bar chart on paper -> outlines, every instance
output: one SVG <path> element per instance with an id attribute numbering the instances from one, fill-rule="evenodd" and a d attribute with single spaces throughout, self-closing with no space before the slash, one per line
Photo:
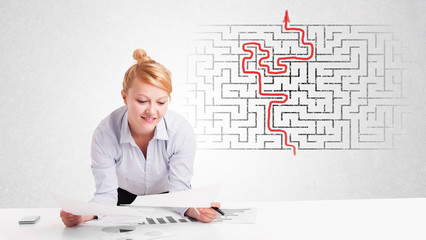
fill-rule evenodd
<path id="1" fill-rule="evenodd" d="M 225 214 L 224 216 L 220 215 L 212 222 L 216 223 L 245 224 L 250 224 L 255 223 L 256 218 L 257 210 L 256 208 L 241 208 L 239 209 L 221 209 Z M 198 221 L 192 218 L 181 217 L 180 215 L 173 213 L 169 212 L 165 214 L 157 214 L 153 216 L 144 218 L 140 224 L 156 225 L 171 224 L 199 223 Z"/>
<path id="2" fill-rule="evenodd" d="M 150 213 L 143 217 L 115 216 L 106 216 L 100 220 L 86 222 L 77 227 L 68 229 L 67 230 L 75 236 L 81 236 L 82 239 L 123 239 L 123 237 L 135 239 L 148 239 L 172 236 L 176 235 L 159 226 L 172 225 L 177 225 L 202 224 L 202 223 L 192 218 L 183 217 L 175 212 L 170 208 L 156 208 Z M 212 224 L 254 224 L 257 216 L 257 208 L 220 208 L 225 214 L 225 216 L 219 215 Z"/>

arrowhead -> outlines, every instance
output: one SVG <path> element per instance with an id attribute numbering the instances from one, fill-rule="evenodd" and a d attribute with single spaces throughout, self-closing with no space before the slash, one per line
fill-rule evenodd
<path id="1" fill-rule="evenodd" d="M 287 23 L 290 22 L 289 15 L 288 17 L 288 12 L 286 9 L 285 16 L 283 22 Z"/>

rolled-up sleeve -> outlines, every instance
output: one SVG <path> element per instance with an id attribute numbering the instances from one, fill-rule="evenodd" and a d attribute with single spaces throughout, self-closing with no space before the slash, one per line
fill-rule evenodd
<path id="1" fill-rule="evenodd" d="M 96 189 L 94 196 L 90 202 L 96 202 L 101 204 L 116 205 L 117 201 L 117 193 L 118 183 L 116 171 L 116 163 L 115 158 L 117 150 L 116 147 L 117 146 L 116 139 L 112 135 L 98 127 L 95 131 L 92 138 L 91 149 L 91 157 L 92 161 L 91 168 L 95 181 Z"/>

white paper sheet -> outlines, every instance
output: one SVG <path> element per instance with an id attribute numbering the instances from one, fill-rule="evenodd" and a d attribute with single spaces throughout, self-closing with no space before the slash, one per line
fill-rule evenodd
<path id="1" fill-rule="evenodd" d="M 152 211 L 144 217 L 134 217 L 106 216 L 99 220 L 86 222 L 85 224 L 95 225 L 100 226 L 114 226 L 121 225 L 128 226 L 139 225 L 152 226 L 175 225 L 204 224 L 203 223 L 193 219 L 187 217 L 183 217 L 179 214 L 174 211 L 173 208 L 157 207 L 150 207 L 154 210 Z M 253 224 L 256 222 L 257 214 L 257 208 L 246 207 L 244 208 L 220 208 L 226 214 L 223 216 L 219 214 L 213 222 L 215 224 Z"/>
<path id="2" fill-rule="evenodd" d="M 96 223 L 100 220 L 92 220 L 71 228 L 64 228 L 62 239 L 97 239 L 108 240 L 131 239 L 146 240 L 163 238 L 173 236 L 177 235 L 162 228 L 155 228 L 151 226 L 137 224 L 132 224 L 104 225 L 101 220 L 100 223 Z M 132 231 L 121 232 L 120 229 L 127 229 Z"/>
<path id="3" fill-rule="evenodd" d="M 221 208 L 221 209 L 225 214 L 224 216 L 220 215 L 214 220 L 214 223 L 237 224 L 251 224 L 255 223 L 257 215 L 257 208 L 234 208 L 230 209 L 226 208 Z"/>
<path id="4" fill-rule="evenodd" d="M 182 191 L 164 194 L 149 195 L 141 196 L 137 197 L 135 201 L 131 204 L 134 206 L 139 206 L 162 207 L 195 207 L 200 208 L 211 207 L 211 203 L 215 201 L 219 193 L 220 189 L 220 184 L 215 184 L 209 186 Z"/>
<path id="5" fill-rule="evenodd" d="M 70 199 L 63 196 L 58 195 L 54 195 L 55 200 L 56 200 L 61 208 L 65 211 L 71 213 L 75 215 L 94 215 L 101 216 L 105 215 L 128 216 L 144 216 L 144 214 L 137 210 L 126 207 L 121 206 L 117 206 L 103 205 L 97 203 L 91 202 L 87 202 L 76 200 Z"/>

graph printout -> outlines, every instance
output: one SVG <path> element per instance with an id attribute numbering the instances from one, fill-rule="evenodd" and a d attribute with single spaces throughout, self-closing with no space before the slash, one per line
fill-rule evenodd
<path id="1" fill-rule="evenodd" d="M 218 217 L 212 222 L 219 224 L 250 224 L 255 223 L 257 214 L 257 208 L 233 208 L 231 209 L 220 209 L 226 214 L 223 216 L 219 214 Z M 191 218 L 183 217 L 175 213 L 171 212 L 165 212 L 160 214 L 155 214 L 149 217 L 143 218 L 140 224 L 155 225 L 176 224 L 201 223 L 196 220 Z"/>

